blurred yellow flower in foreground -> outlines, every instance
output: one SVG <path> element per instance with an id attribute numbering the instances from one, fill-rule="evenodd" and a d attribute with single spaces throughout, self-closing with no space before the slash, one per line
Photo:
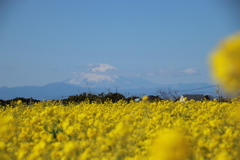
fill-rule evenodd
<path id="1" fill-rule="evenodd" d="M 211 74 L 214 80 L 219 83 L 225 87 L 226 87 L 226 91 L 230 92 L 240 90 L 240 32 L 237 33 L 228 37 L 221 42 L 213 52 L 210 56 L 210 60 L 209 63 L 211 70 Z"/>
<path id="2" fill-rule="evenodd" d="M 8 124 L 12 119 L 13 121 L 13 117 L 11 116 L 7 116 L 3 118 L 1 116 L 0 121 L 0 133 L 5 133 L 9 128 Z"/>
<path id="3" fill-rule="evenodd" d="M 190 153 L 190 150 L 189 145 L 183 135 L 180 133 L 174 130 L 169 130 L 159 135 L 153 144 L 152 148 L 151 149 L 151 155 L 153 160 L 183 160 L 189 157 Z"/>

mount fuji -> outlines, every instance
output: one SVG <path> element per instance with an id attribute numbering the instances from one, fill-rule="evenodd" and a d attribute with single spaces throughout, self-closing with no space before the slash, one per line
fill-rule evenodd
<path id="1" fill-rule="evenodd" d="M 0 87 L 0 99 L 10 99 L 18 97 L 30 98 L 30 97 L 41 100 L 46 99 L 60 99 L 65 98 L 71 95 L 79 94 L 85 92 L 99 93 L 106 92 L 118 92 L 125 95 L 152 95 L 157 94 L 158 89 L 171 89 L 178 90 L 180 94 L 187 93 L 215 94 L 214 86 L 210 84 L 204 83 L 197 83 L 183 84 L 179 83 L 175 84 L 157 84 L 136 76 L 134 78 L 127 76 L 119 71 L 114 67 L 110 65 L 106 64 L 89 64 L 88 66 L 89 68 L 84 72 L 74 72 L 73 77 L 61 82 L 51 83 L 44 86 L 33 86 L 11 87 L 12 88 L 4 87 Z"/>
<path id="2" fill-rule="evenodd" d="M 74 77 L 63 82 L 74 85 L 82 87 L 101 88 L 113 88 L 120 87 L 121 89 L 134 88 L 144 87 L 145 88 L 150 88 L 159 86 L 159 85 L 141 78 L 135 78 L 127 77 L 119 75 L 114 74 L 112 75 L 108 74 L 90 73 L 80 72 L 82 73 L 74 73 Z"/>

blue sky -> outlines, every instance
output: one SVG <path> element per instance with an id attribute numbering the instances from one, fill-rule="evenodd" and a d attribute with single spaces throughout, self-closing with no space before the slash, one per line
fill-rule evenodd
<path id="1" fill-rule="evenodd" d="M 60 82 L 73 77 L 77 74 L 92 72 L 98 72 L 99 75 L 111 70 L 108 74 L 116 74 L 126 76 L 143 78 L 153 82 L 161 84 L 206 82 L 212 83 L 208 71 L 207 58 L 209 54 L 220 40 L 225 37 L 240 30 L 240 23 L 239 19 L 240 11 L 239 3 L 235 0 L 185 0 L 181 1 L 173 0 L 169 1 L 153 0 L 148 1 L 144 0 L 124 0 L 120 1 L 110 0 L 73 0 L 69 1 L 65 0 L 24 0 L 20 1 L 14 0 L 0 2 L 0 52 L 1 56 L 0 61 L 0 87 L 5 86 L 10 87 L 30 85 L 38 85 L 40 86 L 55 82 Z"/>

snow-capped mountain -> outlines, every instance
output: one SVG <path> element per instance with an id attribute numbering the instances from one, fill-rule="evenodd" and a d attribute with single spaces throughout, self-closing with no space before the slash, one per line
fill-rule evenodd
<path id="1" fill-rule="evenodd" d="M 79 73 L 74 73 L 74 77 L 69 80 L 64 83 L 66 83 L 75 85 L 83 87 L 91 87 L 95 88 L 100 87 L 110 88 L 115 87 L 126 88 L 130 88 L 147 87 L 145 88 L 154 87 L 158 85 L 156 84 L 151 82 L 140 78 L 132 78 L 123 76 L 115 75 L 117 74 L 110 75 L 112 74 L 92 73 L 88 73 L 83 72 Z"/>
<path id="2" fill-rule="evenodd" d="M 108 64 L 89 64 L 87 70 L 83 72 L 75 72 L 72 78 L 62 82 L 51 83 L 44 86 L 33 86 L 11 87 L 12 88 L 4 87 L 0 87 L 0 99 L 12 99 L 16 97 L 23 97 L 28 98 L 32 97 L 35 99 L 43 100 L 44 99 L 60 99 L 65 98 L 71 95 L 79 94 L 85 92 L 99 93 L 106 92 L 118 92 L 122 94 L 142 96 L 140 95 L 153 95 L 157 94 L 158 89 L 164 89 L 168 90 L 169 88 L 175 90 L 179 91 L 179 94 L 183 94 L 187 93 L 196 94 L 196 93 L 214 95 L 215 93 L 215 89 L 214 85 L 209 84 L 205 83 L 201 83 L 181 84 L 182 83 L 165 85 L 161 84 L 156 84 L 141 78 L 134 78 L 125 76 L 121 73 L 114 67 Z"/>
<path id="3" fill-rule="evenodd" d="M 151 82 L 140 78 L 133 78 L 124 76 L 114 67 L 108 64 L 104 64 L 100 63 L 101 64 L 90 64 L 88 70 L 80 73 L 76 72 L 74 72 L 73 77 L 65 82 L 65 83 L 79 86 L 83 87 L 100 88 L 98 87 L 105 88 L 119 87 L 122 88 L 130 88 L 147 87 L 145 88 L 154 87 L 158 85 L 156 84 Z"/>

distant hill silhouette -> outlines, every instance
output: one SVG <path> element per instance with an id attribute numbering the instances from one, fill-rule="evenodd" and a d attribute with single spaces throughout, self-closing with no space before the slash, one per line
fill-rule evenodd
<path id="1" fill-rule="evenodd" d="M 215 95 L 215 89 L 213 85 L 205 83 L 196 83 L 184 84 L 180 83 L 178 84 L 160 85 L 154 84 L 157 86 L 151 87 L 137 87 L 133 85 L 133 87 L 129 86 L 128 88 L 120 86 L 107 87 L 103 85 L 102 86 L 94 87 L 88 86 L 90 87 L 82 87 L 75 85 L 59 82 L 57 83 L 51 83 L 44 86 L 30 86 L 14 87 L 8 88 L 10 87 L 0 87 L 0 99 L 6 100 L 13 99 L 17 97 L 21 97 L 28 98 L 32 97 L 34 99 L 40 100 L 44 100 L 59 99 L 66 98 L 72 95 L 76 95 L 80 94 L 84 92 L 97 94 L 99 93 L 118 92 L 122 94 L 127 97 L 128 96 L 137 95 L 135 96 L 152 95 L 157 95 L 157 89 L 165 89 L 169 88 L 173 90 L 177 90 L 179 95 L 186 94 L 202 94 Z M 139 81 L 139 86 L 141 84 Z"/>

